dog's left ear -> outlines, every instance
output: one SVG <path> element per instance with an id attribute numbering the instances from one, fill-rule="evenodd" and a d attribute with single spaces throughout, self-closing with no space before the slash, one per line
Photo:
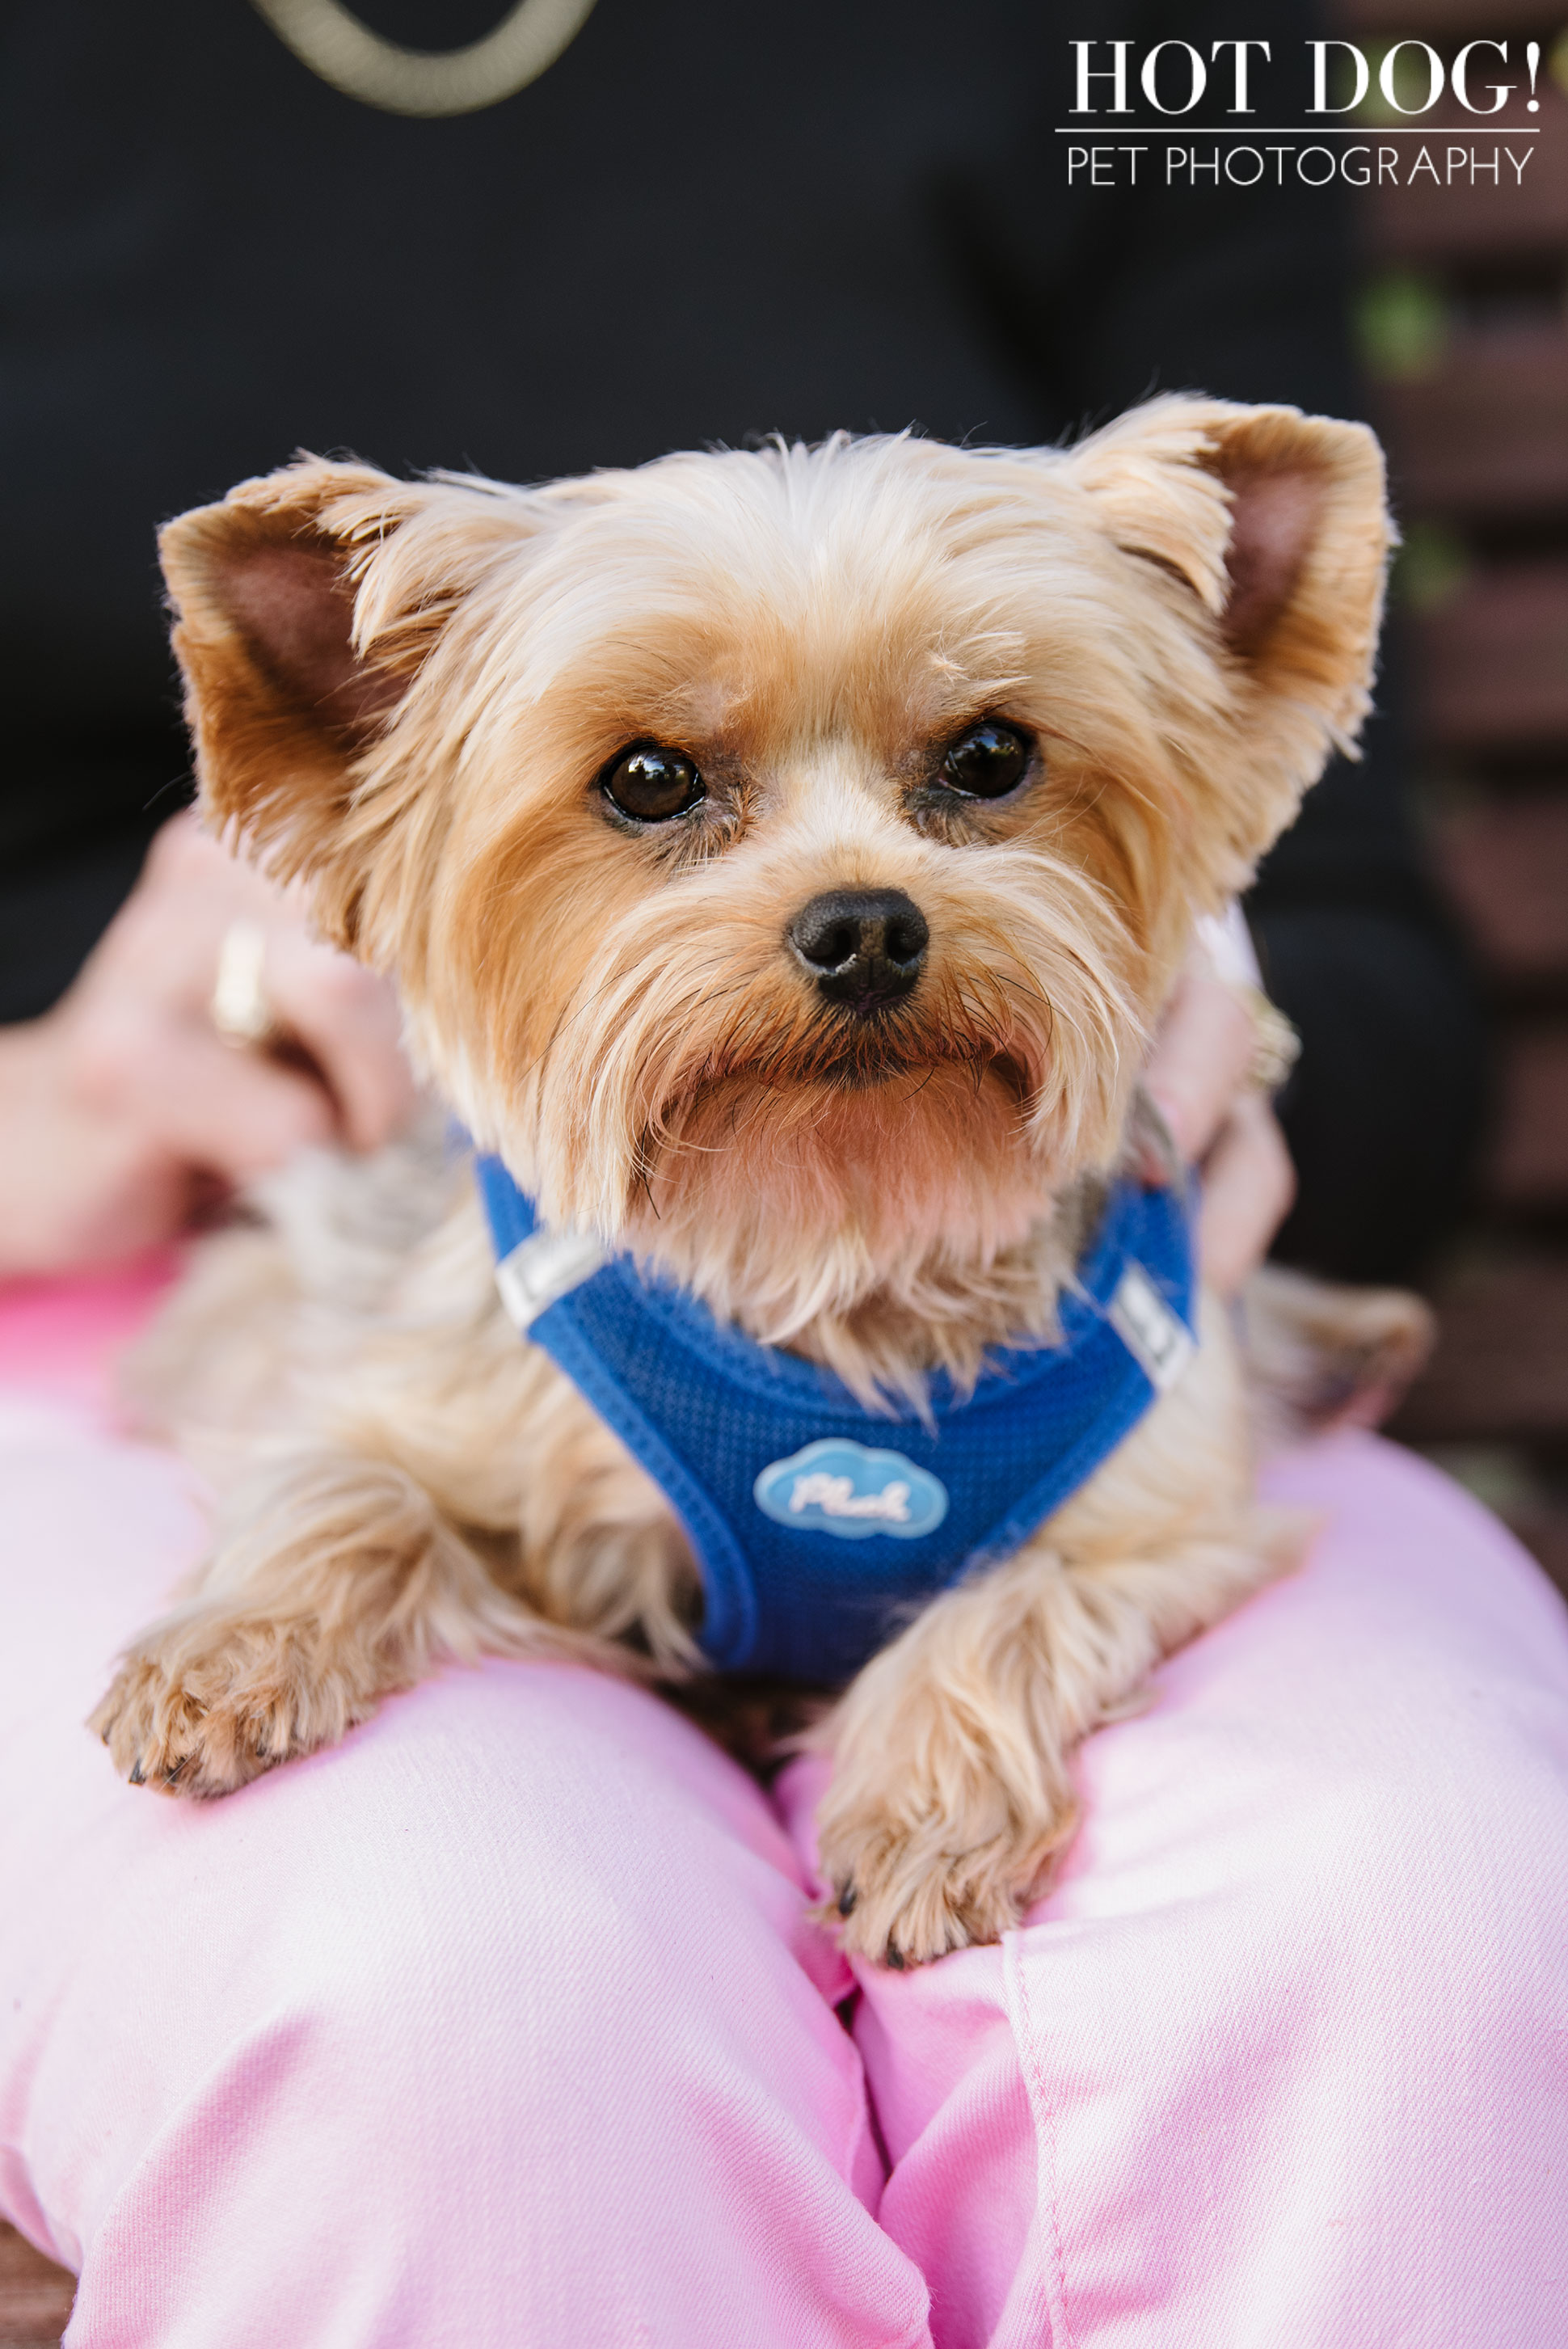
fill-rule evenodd
<path id="1" fill-rule="evenodd" d="M 1370 703 L 1387 560 L 1397 538 L 1387 509 L 1384 465 L 1377 437 L 1364 425 L 1307 416 L 1289 407 L 1246 407 L 1209 399 L 1165 397 L 1132 411 L 1081 444 L 1067 457 L 1067 473 L 1091 495 L 1100 524 L 1122 550 L 1171 573 L 1197 602 L 1195 616 L 1220 653 L 1252 781 L 1230 792 L 1224 824 L 1233 851 L 1248 865 L 1273 842 L 1334 750 L 1351 752 Z"/>

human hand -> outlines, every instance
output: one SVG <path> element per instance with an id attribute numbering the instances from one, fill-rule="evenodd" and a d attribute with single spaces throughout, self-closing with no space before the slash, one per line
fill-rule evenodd
<path id="1" fill-rule="evenodd" d="M 1296 1175 L 1268 1097 L 1253 1081 L 1259 1037 L 1254 1020 L 1235 987 L 1200 953 L 1183 975 L 1167 1009 L 1146 1071 L 1145 1087 L 1163 1117 L 1181 1158 L 1198 1167 L 1203 1179 L 1199 1237 L 1201 1267 L 1206 1284 L 1223 1297 L 1233 1296 L 1262 1262 L 1295 1197 Z"/>
<path id="2" fill-rule="evenodd" d="M 211 1197 L 279 1165 L 303 1147 L 336 1142 L 358 1152 L 377 1148 L 401 1129 L 414 1108 L 414 1084 L 398 1044 L 399 1013 L 387 984 L 309 936 L 300 905 L 205 835 L 189 812 L 173 818 L 156 837 L 138 885 L 64 999 L 44 1019 L 0 1032 L 0 1110 L 7 1142 L 0 1164 L 0 1273 L 57 1271 L 111 1259 L 170 1237 Z M 223 937 L 236 922 L 253 924 L 263 937 L 266 1005 L 291 1046 L 287 1059 L 225 1043 L 212 1025 L 211 1002 Z"/>

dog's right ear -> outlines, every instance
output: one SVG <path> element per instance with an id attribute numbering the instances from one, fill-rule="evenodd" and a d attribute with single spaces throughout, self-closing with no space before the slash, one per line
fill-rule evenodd
<path id="1" fill-rule="evenodd" d="M 242 483 L 219 503 L 185 512 L 160 532 L 160 553 L 174 616 L 172 641 L 183 676 L 202 805 L 216 827 L 229 827 L 274 877 L 313 876 L 321 927 L 343 945 L 354 944 L 360 867 L 391 809 L 372 810 L 363 761 L 387 730 L 462 596 L 494 556 L 499 537 L 515 543 L 521 521 L 516 506 L 484 483 L 401 482 L 366 465 L 304 458 L 272 475 Z M 446 511 L 461 507 L 462 528 L 442 528 Z"/>

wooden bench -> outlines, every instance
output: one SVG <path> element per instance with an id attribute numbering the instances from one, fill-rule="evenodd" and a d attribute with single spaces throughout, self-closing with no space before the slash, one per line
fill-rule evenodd
<path id="1" fill-rule="evenodd" d="M 12 2229 L 0 2221 L 0 2349 L 56 2349 L 69 2316 L 74 2292 L 74 2277 L 47 2261 Z"/>

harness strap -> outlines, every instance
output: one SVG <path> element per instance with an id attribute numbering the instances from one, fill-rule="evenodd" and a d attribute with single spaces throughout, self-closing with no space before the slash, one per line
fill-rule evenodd
<path id="1" fill-rule="evenodd" d="M 684 1525 L 705 1584 L 704 1651 L 717 1667 L 830 1683 L 851 1676 L 904 1616 L 969 1571 L 1012 1553 L 1097 1469 L 1191 1356 L 1194 1278 L 1188 1198 L 1174 1191 L 1113 1185 L 1096 1236 L 1060 1300 L 1058 1343 L 999 1350 L 968 1395 L 934 1373 L 924 1416 L 903 1406 L 871 1413 L 832 1373 L 719 1324 L 700 1302 L 582 1236 L 547 1232 L 499 1160 L 481 1156 L 476 1169 L 498 1256 L 497 1284 L 513 1322 L 553 1359 L 657 1483 Z"/>

